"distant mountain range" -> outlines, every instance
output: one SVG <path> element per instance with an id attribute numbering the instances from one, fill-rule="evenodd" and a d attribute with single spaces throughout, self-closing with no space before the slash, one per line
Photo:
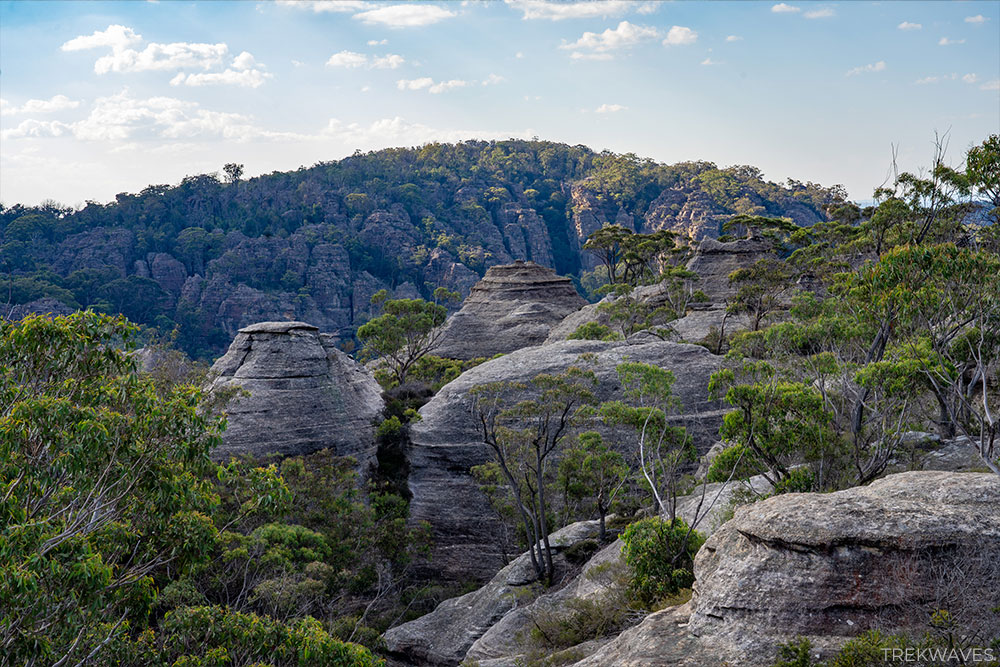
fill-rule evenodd
<path id="1" fill-rule="evenodd" d="M 577 279 L 594 264 L 580 248 L 588 235 L 605 224 L 618 223 L 643 233 L 666 228 L 693 240 L 718 235 L 722 222 L 738 213 L 785 216 L 804 226 L 827 219 L 826 207 L 845 201 L 844 189 L 794 181 L 778 184 L 764 180 L 759 170 L 749 166 L 721 168 L 707 161 L 663 165 L 631 154 L 597 153 L 586 147 L 539 141 L 474 141 L 371 152 L 290 172 L 277 172 L 246 180 L 221 180 L 215 175 L 188 176 L 177 186 L 152 185 L 135 194 L 121 194 L 109 205 L 90 203 L 81 210 L 16 205 L 0 211 L 0 285 L 8 316 L 38 310 L 57 311 L 90 306 L 127 315 L 130 319 L 166 331 L 179 328 L 179 345 L 193 356 L 210 357 L 222 351 L 238 328 L 256 321 L 295 318 L 348 337 L 370 314 L 370 296 L 384 287 L 401 296 L 427 296 L 434 286 L 445 286 L 465 294 L 489 266 L 518 259 L 532 260 Z"/>

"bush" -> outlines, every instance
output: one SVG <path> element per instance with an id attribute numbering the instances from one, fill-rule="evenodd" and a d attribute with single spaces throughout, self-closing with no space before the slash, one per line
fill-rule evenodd
<path id="1" fill-rule="evenodd" d="M 568 336 L 568 340 L 599 340 L 606 341 L 619 340 L 623 337 L 619 333 L 611 330 L 608 326 L 595 322 L 589 322 L 579 326 L 573 333 Z"/>
<path id="2" fill-rule="evenodd" d="M 693 571 L 693 558 L 705 540 L 703 536 L 689 527 L 682 519 L 676 518 L 670 522 L 657 517 L 638 521 L 627 527 L 621 538 L 624 543 L 621 554 L 633 573 L 629 591 L 638 601 L 646 605 L 653 605 L 660 600 L 677 593 L 680 589 L 690 587 L 694 580 Z"/>
<path id="3" fill-rule="evenodd" d="M 600 546 L 596 540 L 588 539 L 575 543 L 564 551 L 564 555 L 569 562 L 577 565 L 581 565 L 585 563 L 599 550 Z"/>
<path id="4" fill-rule="evenodd" d="M 713 459 L 706 477 L 706 482 L 726 482 L 731 478 L 735 480 L 744 480 L 764 472 L 764 468 L 760 464 L 748 446 L 737 444 L 725 448 L 720 452 Z"/>

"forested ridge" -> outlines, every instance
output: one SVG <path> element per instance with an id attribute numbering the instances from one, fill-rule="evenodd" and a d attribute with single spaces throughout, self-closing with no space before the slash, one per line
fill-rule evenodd
<path id="1" fill-rule="evenodd" d="M 237 329 L 255 321 L 291 318 L 305 320 L 348 338 L 371 314 L 370 297 L 384 287 L 401 296 L 427 296 L 439 285 L 465 294 L 490 265 L 528 258 L 577 278 L 595 264 L 580 250 L 589 233 L 614 222 L 641 233 L 667 229 L 686 237 L 718 236 L 724 221 L 737 214 L 789 217 L 802 226 L 829 219 L 828 210 L 845 202 L 844 189 L 794 181 L 778 184 L 765 180 L 758 169 L 746 165 L 723 168 L 705 161 L 665 165 L 630 154 L 598 153 L 586 147 L 539 141 L 508 140 L 496 142 L 474 141 L 382 150 L 296 170 L 242 179 L 242 165 L 228 165 L 223 174 L 188 175 L 179 185 L 152 185 L 135 194 L 121 193 L 109 204 L 89 202 L 79 211 L 50 202 L 33 208 L 17 204 L 0 209 L 0 298 L 15 315 L 32 310 L 62 312 L 88 307 L 125 316 L 166 333 L 178 328 L 178 346 L 194 357 L 219 355 Z"/>

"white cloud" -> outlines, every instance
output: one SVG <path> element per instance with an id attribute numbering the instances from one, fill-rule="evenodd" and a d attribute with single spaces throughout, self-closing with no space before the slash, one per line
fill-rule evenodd
<path id="1" fill-rule="evenodd" d="M 913 22 L 904 21 L 897 25 L 897 29 L 906 31 L 910 30 L 918 30 L 922 29 L 922 24 Z"/>
<path id="2" fill-rule="evenodd" d="M 515 56 L 518 59 L 523 59 L 524 57 L 524 56 L 523 52 L 520 52 L 520 51 L 516 53 Z"/>
<path id="3" fill-rule="evenodd" d="M 326 61 L 326 66 L 332 67 L 356 68 L 368 65 L 368 57 L 364 54 L 344 50 L 333 55 Z"/>
<path id="4" fill-rule="evenodd" d="M 512 137 L 528 138 L 535 133 L 530 130 L 518 132 L 435 128 L 418 123 L 411 123 L 400 117 L 378 119 L 365 127 L 356 123 L 346 124 L 338 119 L 330 119 L 322 135 L 327 138 L 339 141 L 352 147 L 378 148 L 387 146 L 418 145 L 434 141 L 454 142 L 472 138 L 477 139 L 486 139 Z"/>
<path id="5" fill-rule="evenodd" d="M 277 0 L 278 5 L 301 9 L 306 9 L 311 10 L 317 13 L 329 12 L 340 13 L 346 13 L 360 11 L 369 7 L 369 3 L 362 0 Z"/>
<path id="6" fill-rule="evenodd" d="M 726 37 L 725 41 L 728 42 L 734 42 L 743 40 L 744 39 L 740 36 L 734 35 L 730 35 Z"/>
<path id="7" fill-rule="evenodd" d="M 631 11 L 636 11 L 641 14 L 649 14 L 656 10 L 656 4 L 652 2 L 634 2 L 626 0 L 606 0 L 602 2 L 587 1 L 565 2 L 554 2 L 546 0 L 506 0 L 507 5 L 522 12 L 524 20 L 544 20 L 557 21 L 569 19 L 602 18 L 616 17 L 621 16 Z"/>
<path id="8" fill-rule="evenodd" d="M 614 113 L 628 109 L 628 107 L 623 105 L 617 104 L 603 104 L 596 109 L 595 108 L 595 113 L 603 114 L 608 113 Z"/>
<path id="9" fill-rule="evenodd" d="M 470 82 L 456 79 L 446 81 L 436 82 L 430 77 L 423 77 L 411 80 L 401 79 L 397 81 L 397 88 L 400 90 L 421 90 L 426 89 L 433 94 L 439 94 L 455 88 L 470 86 Z"/>
<path id="10" fill-rule="evenodd" d="M 982 24 L 988 21 L 989 19 L 980 14 L 980 15 L 971 16 L 965 17 L 964 21 L 967 23 L 976 24 Z"/>
<path id="11" fill-rule="evenodd" d="M 26 119 L 15 127 L 6 129 L 0 131 L 0 138 L 4 139 L 54 137 L 58 137 L 68 132 L 72 132 L 72 127 L 68 124 L 57 121 L 40 121 L 33 119 Z"/>
<path id="12" fill-rule="evenodd" d="M 783 3 L 776 4 L 771 7 L 771 12 L 776 13 L 796 13 L 802 10 L 798 7 L 794 6 Z"/>
<path id="13" fill-rule="evenodd" d="M 57 94 L 48 100 L 32 99 L 28 100 L 25 104 L 20 107 L 13 106 L 6 100 L 0 100 L 0 115 L 12 115 L 22 113 L 30 113 L 34 114 L 43 113 L 51 113 L 78 107 L 81 102 L 69 99 L 66 95 Z"/>
<path id="14" fill-rule="evenodd" d="M 105 47 L 109 47 L 115 50 L 122 50 L 130 46 L 141 42 L 142 38 L 130 28 L 119 24 L 113 24 L 103 31 L 96 31 L 88 36 L 79 36 L 64 43 L 60 48 L 64 51 L 74 51 Z"/>
<path id="15" fill-rule="evenodd" d="M 966 39 L 952 40 L 946 37 L 942 37 L 937 44 L 940 46 L 947 46 L 959 44 L 964 44 Z"/>
<path id="16" fill-rule="evenodd" d="M 667 46 L 688 45 L 695 43 L 698 37 L 698 33 L 690 28 L 676 25 L 671 27 L 663 41 L 663 45 Z"/>
<path id="17" fill-rule="evenodd" d="M 614 50 L 633 46 L 645 40 L 658 37 L 658 32 L 655 28 L 636 25 L 622 20 L 617 27 L 613 29 L 609 28 L 601 33 L 585 32 L 579 39 L 572 43 L 565 43 L 560 46 L 561 49 L 570 49 L 580 51 L 591 51 L 597 53 L 605 53 Z"/>
<path id="18" fill-rule="evenodd" d="M 973 84 L 977 82 L 978 78 L 977 74 L 973 73 L 969 73 L 962 76 L 962 82 L 969 84 Z"/>
<path id="19" fill-rule="evenodd" d="M 329 67 L 334 67 L 353 68 L 366 67 L 370 69 L 395 69 L 404 64 L 405 60 L 403 57 L 395 54 L 388 54 L 384 56 L 375 56 L 370 61 L 367 55 L 355 52 L 347 51 L 342 51 L 331 56 L 325 64 Z"/>
<path id="20" fill-rule="evenodd" d="M 294 59 L 290 61 L 292 65 L 297 68 L 301 67 L 305 65 L 306 64 L 302 62 Z"/>
<path id="21" fill-rule="evenodd" d="M 725 64 L 723 62 L 719 61 L 712 60 L 711 57 L 707 57 L 699 63 L 704 66 L 709 66 Z"/>
<path id="22" fill-rule="evenodd" d="M 615 57 L 610 53 L 588 53 L 574 52 L 569 56 L 574 60 L 597 61 L 606 61 L 611 60 Z"/>
<path id="23" fill-rule="evenodd" d="M 376 46 L 385 45 L 389 42 L 386 38 L 381 40 L 368 40 L 367 43 L 368 46 Z"/>
<path id="24" fill-rule="evenodd" d="M 396 54 L 389 54 L 379 57 L 375 57 L 372 62 L 372 68 L 379 69 L 395 69 L 402 65 L 406 62 L 404 58 Z"/>
<path id="25" fill-rule="evenodd" d="M 883 60 L 878 62 L 856 67 L 850 70 L 846 73 L 846 77 L 863 73 L 884 71 L 886 68 L 886 64 Z"/>
<path id="26" fill-rule="evenodd" d="M 170 86 L 176 86 L 183 85 L 195 87 L 214 85 L 233 85 L 244 87 L 256 88 L 264 84 L 267 79 L 273 78 L 272 74 L 255 69 L 227 69 L 221 72 L 195 73 L 186 74 L 182 72 L 178 74 L 170 80 Z"/>
<path id="27" fill-rule="evenodd" d="M 820 9 L 808 11 L 803 14 L 804 18 L 809 19 L 814 19 L 829 18 L 835 16 L 835 11 L 831 8 L 822 8 Z"/>
<path id="28" fill-rule="evenodd" d="M 505 77 L 498 75 L 494 73 L 490 73 L 487 78 L 482 81 L 483 86 L 495 85 L 503 82 L 506 80 Z"/>
<path id="29" fill-rule="evenodd" d="M 380 24 L 392 27 L 419 27 L 433 24 L 455 16 L 455 13 L 435 5 L 423 4 L 400 4 L 396 5 L 385 6 L 355 14 L 353 18 L 361 20 L 368 24 Z"/>
<path id="30" fill-rule="evenodd" d="M 995 79 L 988 82 L 983 83 L 979 88 L 985 91 L 1000 91 L 1000 79 Z"/>
<path id="31" fill-rule="evenodd" d="M 935 84 L 947 80 L 956 78 L 955 73 L 950 76 L 929 76 L 919 79 L 914 82 L 917 85 L 922 85 Z"/>
<path id="32" fill-rule="evenodd" d="M 233 59 L 231 67 L 237 70 L 248 70 L 254 68 L 256 64 L 255 58 L 249 52 L 243 51 Z"/>

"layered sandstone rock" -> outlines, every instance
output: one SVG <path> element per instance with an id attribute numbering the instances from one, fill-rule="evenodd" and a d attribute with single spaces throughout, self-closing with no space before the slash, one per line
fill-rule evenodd
<path id="1" fill-rule="evenodd" d="M 227 407 L 228 427 L 223 436 L 224 444 L 212 454 L 219 460 L 244 454 L 294 456 L 329 448 L 341 456 L 354 456 L 362 465 L 372 461 L 375 451 L 373 422 L 380 416 L 384 406 L 379 386 L 365 369 L 335 347 L 334 338 L 303 322 L 263 322 L 241 329 L 227 352 L 212 366 L 210 391 L 238 389 L 249 394 L 236 396 Z"/>
<path id="2" fill-rule="evenodd" d="M 707 389 L 710 376 L 719 366 L 719 358 L 698 346 L 655 340 L 641 343 L 590 341 L 567 341 L 519 350 L 471 369 L 447 385 L 420 411 L 422 420 L 414 424 L 411 431 L 409 487 L 413 495 L 410 508 L 412 519 L 430 521 L 434 538 L 433 568 L 441 577 L 488 580 L 502 563 L 497 520 L 469 469 L 486 461 L 486 450 L 480 438 L 470 390 L 478 385 L 501 381 L 527 383 L 539 373 L 559 373 L 575 365 L 594 370 L 600 382 L 595 392 L 600 401 L 624 399 L 615 368 L 624 361 L 650 363 L 673 371 L 677 379 L 673 390 L 682 407 L 670 422 L 687 427 L 703 452 L 715 441 L 724 411 L 719 403 L 709 401 Z M 635 441 L 621 435 L 606 440 L 620 445 L 631 458 Z M 529 394 L 512 392 L 508 398 L 513 401 Z"/>
<path id="3" fill-rule="evenodd" d="M 548 336 L 551 328 L 587 302 L 575 291 L 571 279 L 558 276 L 554 271 L 533 262 L 518 261 L 511 264 L 491 267 L 482 280 L 473 287 L 461 310 L 452 315 L 447 322 L 435 354 L 446 357 L 461 359 L 492 356 L 543 343 Z"/>

